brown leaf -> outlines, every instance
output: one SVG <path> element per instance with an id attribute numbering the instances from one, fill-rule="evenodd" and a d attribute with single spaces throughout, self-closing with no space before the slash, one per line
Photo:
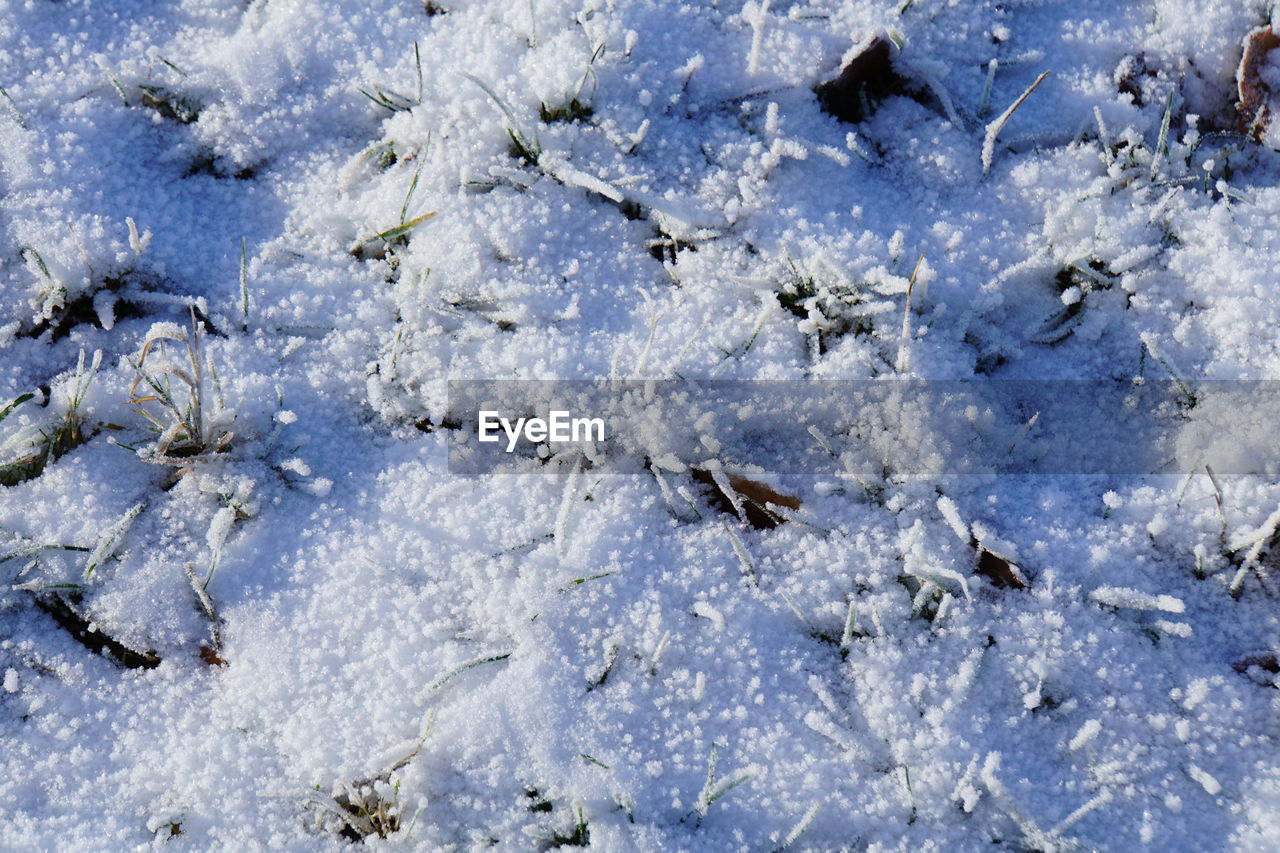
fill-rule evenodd
<path id="1" fill-rule="evenodd" d="M 900 93 L 908 88 L 908 81 L 896 72 L 892 64 L 893 47 L 886 38 L 876 37 L 845 65 L 837 77 L 818 86 L 815 90 L 822 109 L 839 120 L 851 123 L 860 122 L 868 116 L 876 103 L 888 95 Z"/>
<path id="2" fill-rule="evenodd" d="M 977 563 L 975 572 L 989 579 L 997 587 L 1002 588 L 1025 589 L 1028 585 L 1021 577 L 1015 566 L 1011 562 L 988 550 L 975 542 L 977 553 Z"/>
<path id="3" fill-rule="evenodd" d="M 726 477 L 731 488 L 741 499 L 744 519 L 758 529 L 772 529 L 786 519 L 770 510 L 770 506 L 798 510 L 802 504 L 797 497 L 778 492 L 768 485 L 742 476 L 730 474 Z M 695 482 L 711 487 L 709 498 L 713 507 L 728 514 L 737 514 L 733 499 L 719 487 L 710 471 L 696 468 L 691 472 Z"/>
<path id="4" fill-rule="evenodd" d="M 50 616 L 57 625 L 88 650 L 108 658 L 123 667 L 149 669 L 157 667 L 162 660 L 154 650 L 140 652 L 126 646 L 106 633 L 99 627 L 85 618 L 75 605 L 79 603 L 75 592 L 66 598 L 55 593 L 35 597 L 35 603 L 38 608 Z M 68 598 L 77 599 L 73 604 Z"/>
<path id="5" fill-rule="evenodd" d="M 1262 653 L 1248 656 L 1232 664 L 1234 670 L 1238 673 L 1245 673 L 1249 668 L 1256 666 L 1268 672 L 1275 674 L 1280 674 L 1280 661 L 1274 653 Z"/>
<path id="6" fill-rule="evenodd" d="M 1239 127 L 1241 132 L 1249 134 L 1256 141 L 1260 141 L 1271 119 L 1271 110 L 1267 102 L 1274 94 L 1259 72 L 1269 52 L 1280 47 L 1280 38 L 1268 25 L 1253 29 L 1245 38 L 1243 44 L 1243 53 L 1237 72 Z"/>
<path id="7" fill-rule="evenodd" d="M 206 665 L 223 667 L 228 666 L 228 662 L 214 649 L 208 645 L 201 644 L 198 654 L 200 658 Z"/>
<path id="8" fill-rule="evenodd" d="M 1258 685 L 1280 689 L 1280 678 L 1275 677 L 1280 674 L 1280 660 L 1274 652 L 1265 652 L 1247 656 L 1233 663 L 1232 667 L 1236 672 L 1245 676 Z M 1253 671 L 1255 667 L 1270 676 Z"/>
<path id="9" fill-rule="evenodd" d="M 772 504 L 798 511 L 801 505 L 799 498 L 778 492 L 766 484 L 736 475 L 729 475 L 728 479 L 732 488 L 744 497 L 762 504 Z"/>

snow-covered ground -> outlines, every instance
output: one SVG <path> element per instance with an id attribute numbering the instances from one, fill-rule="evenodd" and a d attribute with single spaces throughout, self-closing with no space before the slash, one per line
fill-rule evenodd
<path id="1" fill-rule="evenodd" d="M 1143 477 L 851 476 L 838 460 L 856 442 L 829 433 L 830 471 L 722 475 L 713 418 L 685 456 L 622 472 L 586 465 L 570 476 L 449 474 L 449 379 L 1092 379 L 1102 381 L 1280 378 L 1280 59 L 1264 2 L 1145 2 L 498 0 L 0 1 L 0 412 L 0 537 L 0 850 L 534 850 L 578 846 L 599 850 L 1280 850 L 1280 577 L 1280 479 L 1268 443 L 1211 448 L 1212 434 L 1185 440 L 1175 473 Z M 747 496 L 775 506 L 778 516 L 733 511 Z M 1243 475 L 1201 473 L 1216 460 Z"/>

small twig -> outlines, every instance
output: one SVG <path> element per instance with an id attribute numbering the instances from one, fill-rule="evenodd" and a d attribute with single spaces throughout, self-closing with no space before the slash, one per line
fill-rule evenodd
<path id="1" fill-rule="evenodd" d="M 211 647 L 202 648 L 201 657 L 210 663 L 225 664 L 221 656 L 223 642 L 220 630 L 220 621 L 213 603 L 205 587 L 196 576 L 195 565 L 191 562 L 187 562 L 185 566 L 186 575 L 204 614 L 210 623 Z M 205 649 L 209 649 L 210 654 L 206 654 Z"/>
<path id="2" fill-rule="evenodd" d="M 995 143 L 1000 132 L 1008 122 L 1013 114 L 1050 73 L 1047 69 L 999 116 L 987 125 L 981 156 L 984 176 L 988 171 L 993 161 Z"/>
<path id="3" fill-rule="evenodd" d="M 415 39 L 414 46 L 414 50 L 416 73 L 416 104 L 421 105 L 424 93 L 424 88 L 422 67 L 419 44 Z"/>
<path id="4" fill-rule="evenodd" d="M 23 129 L 27 129 L 28 125 L 24 116 L 9 93 L 4 87 L 0 87 L 0 96 L 4 101 L 7 108 L 15 122 Z"/>
<path id="5" fill-rule="evenodd" d="M 1149 179 L 1154 180 L 1158 172 L 1162 158 L 1166 156 L 1168 151 L 1168 137 L 1174 101 L 1174 91 L 1170 91 L 1163 116 L 1156 147 L 1153 153 Z"/>
<path id="6" fill-rule="evenodd" d="M 912 333 L 911 322 L 911 304 L 913 291 L 919 272 L 924 260 L 923 252 L 918 259 L 908 282 L 902 322 L 899 351 L 895 367 L 898 373 L 904 373 L 909 369 L 910 357 L 910 338 Z"/>
<path id="7" fill-rule="evenodd" d="M 186 342 L 186 348 L 192 368 L 192 394 L 189 406 L 191 425 L 195 432 L 195 438 L 202 438 L 205 434 L 203 412 L 203 387 L 204 383 L 203 370 L 204 357 L 202 352 L 201 329 L 196 318 L 194 304 L 188 307 L 190 312 L 191 333 Z"/>
<path id="8" fill-rule="evenodd" d="M 1146 351 L 1160 364 L 1171 377 L 1179 391 L 1185 398 L 1188 408 L 1194 408 L 1198 401 L 1197 397 L 1190 387 L 1185 383 L 1180 375 L 1148 336 L 1143 335 L 1141 342 Z"/>
<path id="9" fill-rule="evenodd" d="M 774 853 L 779 853 L 791 847 L 810 827 L 820 810 L 821 802 L 814 802 L 786 835 L 781 845 L 774 849 Z"/>
<path id="10" fill-rule="evenodd" d="M 748 54 L 747 71 L 748 76 L 754 77 L 759 72 L 760 57 L 765 27 L 768 17 L 770 0 L 763 0 L 750 21 L 752 36 Z"/>
<path id="11" fill-rule="evenodd" d="M 999 65 L 998 59 L 994 58 L 989 61 L 987 68 L 987 73 L 977 112 L 979 118 L 984 117 L 987 113 L 989 109 L 990 97 L 995 75 Z"/>
<path id="12" fill-rule="evenodd" d="M 1205 464 L 1205 469 L 1214 490 L 1214 497 L 1217 510 L 1223 525 L 1224 535 L 1227 528 L 1227 519 L 1225 514 L 1223 490 L 1214 472 L 1209 464 Z"/>
<path id="13" fill-rule="evenodd" d="M 852 641 L 857 633 L 857 615 L 855 602 L 851 600 L 848 606 L 844 627 L 839 646 L 841 650 L 847 650 L 851 647 Z"/>
<path id="14" fill-rule="evenodd" d="M 242 331 L 247 332 L 249 312 L 249 300 L 247 270 L 246 239 L 242 236 L 241 244 L 239 280 L 242 316 Z"/>
<path id="15" fill-rule="evenodd" d="M 758 577 L 755 563 L 742 542 L 727 522 L 722 520 L 723 527 L 729 539 L 734 552 L 738 559 L 743 573 L 752 584 L 758 586 Z"/>

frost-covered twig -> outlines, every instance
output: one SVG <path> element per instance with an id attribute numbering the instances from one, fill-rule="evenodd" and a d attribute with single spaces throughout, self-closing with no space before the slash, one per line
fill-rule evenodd
<path id="1" fill-rule="evenodd" d="M 4 87 L 0 87 L 0 96 L 4 101 L 6 106 L 12 117 L 21 129 L 27 129 L 27 124 L 25 118 L 8 92 Z"/>
<path id="2" fill-rule="evenodd" d="M 982 149 L 981 158 L 984 175 L 988 172 L 992 164 L 995 144 L 998 136 L 1013 114 L 1047 76 L 1051 73 L 1047 70 L 1040 74 L 1032 84 L 999 116 L 987 125 Z"/>
<path id="3" fill-rule="evenodd" d="M 1156 146 L 1152 156 L 1150 179 L 1154 180 L 1158 172 L 1161 161 L 1168 154 L 1168 137 L 1174 101 L 1174 91 L 1170 91 L 1163 116 Z"/>
<path id="4" fill-rule="evenodd" d="M 977 116 L 981 118 L 985 116 L 989 110 L 990 98 L 996 72 L 999 66 L 999 60 L 993 57 L 988 63 L 987 68 L 987 72 L 977 111 Z"/>
<path id="5" fill-rule="evenodd" d="M 755 76 L 759 70 L 759 63 L 763 37 L 771 0 L 764 0 L 759 6 L 754 9 L 749 21 L 752 31 L 752 37 L 748 55 L 747 72 L 748 76 Z"/>
<path id="6" fill-rule="evenodd" d="M 910 341 L 912 333 L 911 320 L 912 296 L 919 272 L 924 261 L 924 255 L 922 252 L 916 263 L 907 285 L 898 353 L 895 368 L 898 373 L 906 373 L 910 366 Z"/>
<path id="7" fill-rule="evenodd" d="M 213 603 L 204 585 L 198 580 L 193 562 L 186 562 L 185 567 L 185 572 L 202 611 L 209 622 L 211 647 L 202 647 L 201 657 L 211 663 L 225 663 L 221 657 L 223 643 L 220 628 L 221 622 Z M 206 654 L 205 648 L 208 648 L 210 653 Z"/>
<path id="8" fill-rule="evenodd" d="M 249 296 L 247 278 L 246 245 L 246 240 L 242 236 L 241 243 L 239 278 L 242 317 L 241 330 L 247 332 L 249 312 Z"/>
<path id="9" fill-rule="evenodd" d="M 755 563 L 738 536 L 729 525 L 727 521 L 722 521 L 724 529 L 730 540 L 731 545 L 739 561 L 744 574 L 748 577 L 753 584 L 758 583 Z"/>
<path id="10" fill-rule="evenodd" d="M 696 816 L 699 820 L 707 815 L 710 806 L 734 789 L 754 777 L 755 773 L 752 769 L 743 770 L 726 779 L 716 782 L 717 746 L 713 742 L 709 758 L 707 778 L 695 804 L 694 809 L 685 817 Z"/>
<path id="11" fill-rule="evenodd" d="M 821 807 L 821 802 L 814 802 L 787 834 L 780 845 L 774 849 L 774 853 L 780 853 L 793 845 L 800 837 L 811 826 Z"/>
<path id="12" fill-rule="evenodd" d="M 555 518 L 553 533 L 556 544 L 556 550 L 563 557 L 567 552 L 569 523 L 575 506 L 582 465 L 582 459 L 580 454 L 576 454 L 576 459 L 565 484 L 559 508 Z"/>

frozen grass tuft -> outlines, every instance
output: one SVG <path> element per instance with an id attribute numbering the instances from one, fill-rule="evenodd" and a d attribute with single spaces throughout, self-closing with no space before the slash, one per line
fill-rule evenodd
<path id="1" fill-rule="evenodd" d="M 158 437 L 140 456 L 148 461 L 188 468 L 196 462 L 212 458 L 226 450 L 233 437 L 229 427 L 233 416 L 223 407 L 216 376 L 204 352 L 204 329 L 192 309 L 189 328 L 185 330 L 172 323 L 156 324 L 148 333 L 136 361 L 130 361 L 137 375 L 130 389 L 129 403 Z M 181 345 L 181 355 L 176 359 L 166 349 L 165 343 Z"/>
<path id="2" fill-rule="evenodd" d="M 10 486 L 39 477 L 49 465 L 86 440 L 81 408 L 101 362 L 101 351 L 95 351 L 92 361 L 87 369 L 81 352 L 75 374 L 68 386 L 61 413 L 50 422 L 35 424 L 15 431 L 0 443 L 0 485 Z M 33 391 L 17 397 L 0 410 L 0 428 L 4 428 L 2 422 L 21 406 L 35 399 Z"/>

